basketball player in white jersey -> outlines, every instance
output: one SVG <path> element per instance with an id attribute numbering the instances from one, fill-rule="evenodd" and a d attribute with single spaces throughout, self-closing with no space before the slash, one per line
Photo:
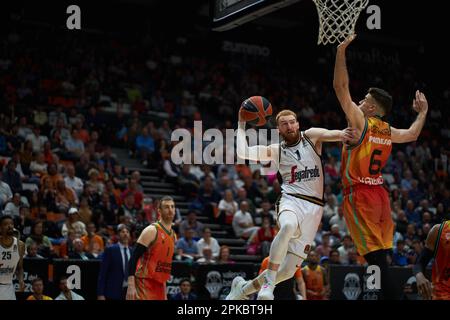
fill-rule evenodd
<path id="1" fill-rule="evenodd" d="M 267 146 L 247 146 L 245 134 L 245 123 L 239 118 L 237 137 L 237 155 L 241 158 L 256 161 L 273 161 L 278 169 L 278 176 L 282 181 L 282 193 L 276 204 L 277 216 L 279 231 L 273 241 L 270 249 L 268 269 L 251 281 L 246 281 L 241 277 L 237 277 L 233 280 L 231 290 L 225 300 L 239 300 L 248 299 L 249 295 L 258 291 L 258 300 L 274 300 L 273 291 L 276 284 L 293 277 L 298 267 L 307 256 L 321 220 L 323 211 L 324 173 L 321 157 L 322 142 L 346 141 L 352 138 L 352 129 L 338 130 L 329 130 L 321 128 L 311 128 L 301 133 L 295 112 L 288 110 L 282 110 L 276 117 L 277 127 L 282 138 L 281 143 Z"/>
<path id="2" fill-rule="evenodd" d="M 15 272 L 19 282 L 19 291 L 24 291 L 23 264 L 23 257 L 25 249 L 24 243 L 14 236 L 14 225 L 12 217 L 7 215 L 5 215 L 0 217 L 0 300 L 16 300 L 15 291 L 13 283 L 13 277 Z"/>

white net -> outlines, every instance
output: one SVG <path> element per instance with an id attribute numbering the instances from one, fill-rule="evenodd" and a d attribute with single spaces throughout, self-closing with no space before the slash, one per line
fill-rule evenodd
<path id="1" fill-rule="evenodd" d="M 354 33 L 355 26 L 360 13 L 368 4 L 369 0 L 312 0 L 316 5 L 319 17 L 319 29 L 318 44 L 325 44 L 339 43 L 341 42 L 350 35 Z"/>

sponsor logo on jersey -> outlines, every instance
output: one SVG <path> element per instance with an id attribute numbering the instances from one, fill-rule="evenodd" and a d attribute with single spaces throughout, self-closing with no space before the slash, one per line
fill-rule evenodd
<path id="1" fill-rule="evenodd" d="M 156 272 L 168 273 L 169 275 L 171 272 L 171 268 L 172 264 L 171 263 L 167 263 L 159 261 L 158 260 L 157 265 L 155 271 Z"/>
<path id="2" fill-rule="evenodd" d="M 2 275 L 14 273 L 15 269 L 14 271 L 14 267 L 4 267 L 0 268 L 0 275 Z"/>
<path id="3" fill-rule="evenodd" d="M 310 169 L 306 166 L 305 169 L 297 171 L 297 166 L 293 166 L 291 169 L 291 178 L 289 182 L 287 183 L 291 184 L 295 182 L 299 182 L 304 181 L 302 182 L 314 180 L 320 177 L 320 171 L 317 165 L 314 168 Z"/>
<path id="4" fill-rule="evenodd" d="M 369 138 L 369 142 L 377 144 L 385 145 L 390 146 L 392 143 L 391 139 L 387 139 L 371 136 Z"/>
<path id="5" fill-rule="evenodd" d="M 371 185 L 382 185 L 384 182 L 384 180 L 382 176 L 377 177 L 379 178 L 363 177 L 358 177 L 359 182 L 364 184 Z"/>

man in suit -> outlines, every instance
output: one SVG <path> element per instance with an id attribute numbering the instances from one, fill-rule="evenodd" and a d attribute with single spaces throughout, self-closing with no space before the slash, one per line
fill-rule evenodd
<path id="1" fill-rule="evenodd" d="M 192 288 L 190 280 L 186 278 L 187 279 L 183 279 L 180 283 L 180 292 L 172 296 L 172 300 L 197 300 L 197 296 L 193 293 L 191 292 L 191 288 Z"/>
<path id="2" fill-rule="evenodd" d="M 130 238 L 130 232 L 127 226 L 123 224 L 120 224 L 117 229 L 119 236 L 119 242 L 106 248 L 102 256 L 102 261 L 99 274 L 97 292 L 98 300 L 124 300 L 126 295 L 128 274 L 128 265 L 131 255 L 131 251 L 129 246 Z"/>

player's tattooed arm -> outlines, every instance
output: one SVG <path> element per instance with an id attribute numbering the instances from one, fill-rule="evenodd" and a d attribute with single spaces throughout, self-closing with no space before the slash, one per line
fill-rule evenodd
<path id="1" fill-rule="evenodd" d="M 424 94 L 417 90 L 416 92 L 415 99 L 413 99 L 413 110 L 418 113 L 416 120 L 411 124 L 410 128 L 406 129 L 398 129 L 391 126 L 391 138 L 393 143 L 406 143 L 416 141 L 420 134 L 423 127 L 425 123 L 426 117 L 428 110 L 428 103 L 426 98 Z"/>
<path id="2" fill-rule="evenodd" d="M 347 117 L 351 125 L 361 130 L 363 129 L 365 123 L 364 114 L 356 104 L 352 100 L 349 88 L 349 78 L 346 63 L 346 54 L 345 54 L 347 46 L 352 42 L 356 35 L 350 35 L 347 39 L 340 44 L 337 49 L 335 64 L 333 86 L 336 94 L 341 106 Z"/>
<path id="3" fill-rule="evenodd" d="M 277 161 L 278 157 L 278 144 L 273 144 L 268 146 L 260 145 L 253 146 L 249 146 L 247 142 L 245 128 L 245 122 L 242 121 L 238 122 L 237 137 L 237 156 L 241 159 L 256 161 Z"/>

